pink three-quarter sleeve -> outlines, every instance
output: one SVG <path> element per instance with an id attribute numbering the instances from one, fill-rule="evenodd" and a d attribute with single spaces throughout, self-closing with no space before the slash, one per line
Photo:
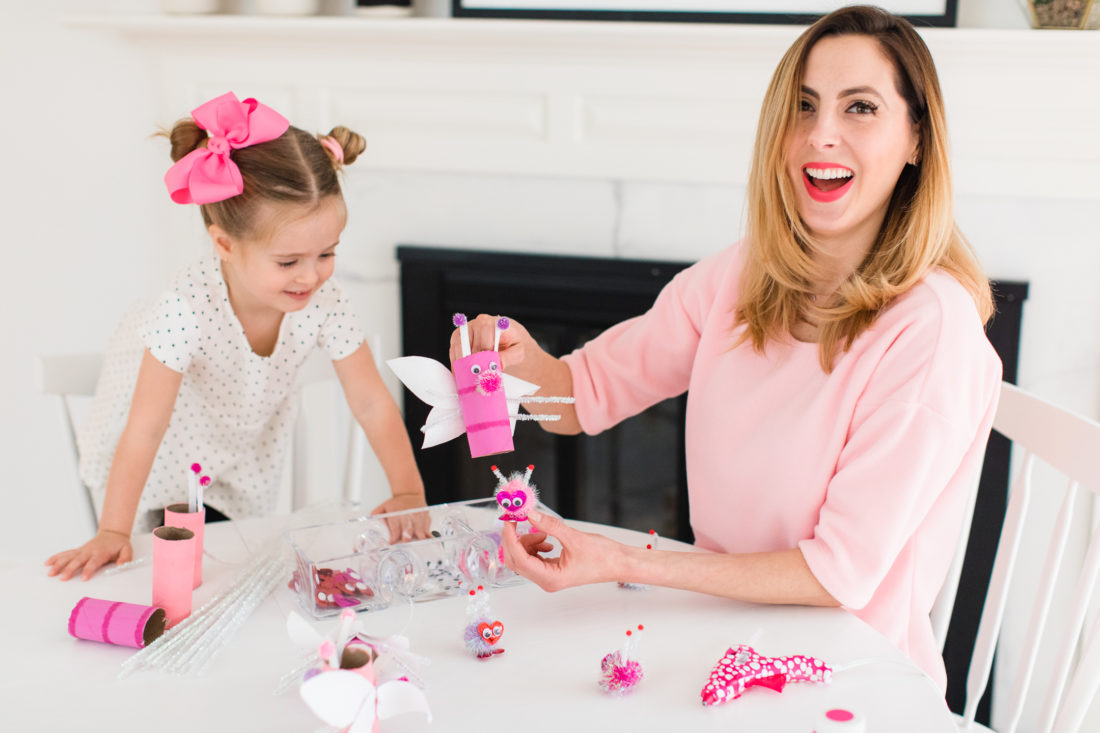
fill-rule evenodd
<path id="1" fill-rule="evenodd" d="M 944 501 L 954 508 L 945 515 L 959 516 L 971 481 L 975 481 L 992 418 L 1001 377 L 1000 363 L 989 347 L 971 307 L 961 313 L 953 312 L 907 325 L 883 355 L 861 395 L 812 537 L 798 544 L 816 579 L 844 606 L 857 610 L 867 605 L 900 554 L 934 507 Z M 954 536 L 926 538 L 953 546 Z"/>
<path id="2" fill-rule="evenodd" d="M 646 313 L 615 325 L 563 359 L 571 369 L 578 421 L 586 434 L 596 434 L 664 399 L 679 395 L 687 390 L 706 314 L 713 301 L 714 284 L 729 271 L 727 267 L 714 267 L 709 258 L 679 273 L 660 292 L 653 305 Z"/>

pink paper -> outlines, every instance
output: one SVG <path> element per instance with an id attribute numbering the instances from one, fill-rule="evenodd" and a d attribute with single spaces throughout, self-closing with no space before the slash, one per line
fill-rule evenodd
<path id="1" fill-rule="evenodd" d="M 188 504 L 184 503 L 168 505 L 165 509 L 164 526 L 178 527 L 190 530 L 195 534 L 194 570 L 194 588 L 198 588 L 202 581 L 202 568 L 205 515 L 205 506 L 197 512 L 188 512 Z"/>
<path id="2" fill-rule="evenodd" d="M 194 582 L 194 555 L 195 535 L 191 530 L 175 527 L 161 527 L 153 530 L 153 605 L 164 608 L 167 616 L 167 625 L 171 627 L 188 616 L 192 609 L 192 593 Z"/>
<path id="3" fill-rule="evenodd" d="M 143 648 L 164 633 L 167 616 L 162 608 L 84 597 L 76 605 L 69 616 L 68 633 L 77 638 L 138 648 Z"/>
<path id="4" fill-rule="evenodd" d="M 495 351 L 481 351 L 454 361 L 453 367 L 458 395 L 472 458 L 513 451 L 512 427 L 506 399 L 499 353 Z"/>

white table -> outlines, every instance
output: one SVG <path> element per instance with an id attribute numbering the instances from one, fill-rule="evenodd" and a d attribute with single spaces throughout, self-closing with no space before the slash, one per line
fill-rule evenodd
<path id="1" fill-rule="evenodd" d="M 429 602 L 393 608 L 359 617 L 370 632 L 382 635 L 404 630 L 415 652 L 432 660 L 422 671 L 435 721 L 413 713 L 383 722 L 381 731 L 559 731 L 566 733 L 603 729 L 630 731 L 782 731 L 809 733 L 821 712 L 840 706 L 865 715 L 868 733 L 949 733 L 955 729 L 943 700 L 927 680 L 882 636 L 844 610 L 752 605 L 667 589 L 628 591 L 609 583 L 549 594 L 528 583 L 491 592 L 492 611 L 505 623 L 504 654 L 482 662 L 467 654 L 461 640 L 466 600 L 457 597 Z M 65 584 L 47 576 L 41 558 L 3 558 L 0 567 L 6 605 L 0 637 L 5 683 L 0 699 L 0 730 L 133 731 L 313 731 L 323 728 L 295 692 L 274 696 L 275 683 L 303 657 L 284 632 L 287 613 L 298 608 L 294 594 L 281 583 L 216 657 L 204 677 L 190 678 L 143 670 L 121 681 L 117 677 L 121 663 L 136 650 L 74 639 L 67 634 L 68 613 L 82 596 L 149 604 L 152 566 Z M 781 694 L 758 688 L 727 704 L 703 708 L 699 691 L 726 648 L 752 640 L 759 652 L 770 655 L 812 654 L 837 667 L 861 658 L 885 661 L 838 673 L 829 686 L 791 684 Z M 253 552 L 282 531 L 290 520 L 286 518 L 208 525 L 206 547 L 218 560 L 206 558 L 203 586 L 194 594 L 196 608 L 225 588 Z M 641 623 L 647 627 L 638 650 L 646 677 L 628 698 L 608 698 L 597 687 L 600 658 L 621 646 L 625 630 Z M 602 526 L 603 533 L 641 546 L 646 535 Z M 138 556 L 149 550 L 148 536 L 135 541 Z M 316 624 L 326 634 L 337 621 Z"/>

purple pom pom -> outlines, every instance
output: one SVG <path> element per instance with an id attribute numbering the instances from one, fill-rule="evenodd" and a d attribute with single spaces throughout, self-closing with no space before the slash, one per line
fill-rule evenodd
<path id="1" fill-rule="evenodd" d="M 508 329 L 510 325 L 510 320 L 506 317 L 500 317 L 497 322 L 497 328 L 502 331 Z"/>
<path id="2" fill-rule="evenodd" d="M 454 326 L 458 327 L 463 326 L 467 324 L 467 319 L 465 315 L 461 313 L 455 313 L 453 317 L 453 322 Z"/>

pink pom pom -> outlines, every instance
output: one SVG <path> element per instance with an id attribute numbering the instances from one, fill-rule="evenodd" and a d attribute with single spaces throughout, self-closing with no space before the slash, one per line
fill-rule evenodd
<path id="1" fill-rule="evenodd" d="M 506 317 L 500 317 L 497 322 L 497 328 L 502 331 L 508 329 L 510 325 L 510 320 Z"/>
<path id="2" fill-rule="evenodd" d="M 602 673 L 599 682 L 600 687 L 604 692 L 622 695 L 632 690 L 645 676 L 639 661 L 628 659 L 624 659 L 621 652 L 616 651 L 606 655 L 601 662 Z"/>
<path id="3" fill-rule="evenodd" d="M 463 326 L 467 324 L 467 319 L 465 315 L 461 313 L 455 313 L 453 317 L 453 325 L 457 327 Z"/>
<path id="4" fill-rule="evenodd" d="M 210 476 L 202 476 L 199 482 L 203 487 L 208 486 L 211 482 Z"/>
<path id="5" fill-rule="evenodd" d="M 192 472 L 197 474 L 201 472 L 201 468 L 200 464 L 196 463 L 193 463 L 190 468 Z"/>

